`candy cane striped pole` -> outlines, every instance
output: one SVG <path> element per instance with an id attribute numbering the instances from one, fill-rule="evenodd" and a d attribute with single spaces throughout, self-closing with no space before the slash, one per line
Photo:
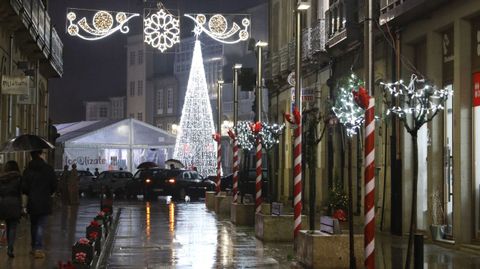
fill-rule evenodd
<path id="1" fill-rule="evenodd" d="M 262 146 L 260 138 L 257 133 L 256 144 L 257 144 L 256 149 L 256 181 L 255 188 L 256 192 L 255 207 L 255 212 L 258 213 L 261 211 L 262 197 Z"/>
<path id="2" fill-rule="evenodd" d="M 217 170 L 216 187 L 216 191 L 218 194 L 221 190 L 221 140 L 217 140 Z"/>
<path id="3" fill-rule="evenodd" d="M 232 203 L 237 203 L 238 199 L 238 181 L 239 165 L 238 150 L 239 150 L 237 137 L 233 130 L 228 130 L 228 134 L 232 140 L 233 144 L 233 199 Z"/>
<path id="4" fill-rule="evenodd" d="M 296 238 L 301 228 L 302 198 L 302 127 L 301 118 L 297 119 L 296 120 L 297 127 L 294 131 L 294 237 Z"/>
<path id="5" fill-rule="evenodd" d="M 368 269 L 375 269 L 375 210 L 374 205 L 375 183 L 375 153 L 374 132 L 375 128 L 374 115 L 374 106 L 375 100 L 370 97 L 368 107 L 365 112 L 365 186 L 364 210 L 365 218 L 364 234 L 365 258 L 365 267 Z"/>

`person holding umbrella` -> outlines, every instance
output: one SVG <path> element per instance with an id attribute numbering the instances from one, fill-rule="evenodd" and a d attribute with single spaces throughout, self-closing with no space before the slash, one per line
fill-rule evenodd
<path id="1" fill-rule="evenodd" d="M 11 160 L 6 163 L 4 167 L 4 173 L 0 177 L 0 218 L 6 221 L 7 246 L 7 254 L 10 258 L 14 258 L 14 254 L 13 252 L 16 234 L 16 230 L 18 222 L 21 216 L 22 209 L 21 200 L 21 174 L 18 165 L 16 161 Z"/>
<path id="2" fill-rule="evenodd" d="M 44 227 L 47 221 L 48 215 L 52 213 L 52 201 L 51 197 L 57 188 L 57 182 L 53 168 L 44 161 L 44 153 L 40 150 L 30 152 L 32 160 L 29 163 L 25 171 L 24 170 L 22 185 L 23 191 L 28 197 L 27 211 L 30 216 L 31 226 L 31 245 L 34 258 L 44 258 L 45 254 L 43 250 L 43 239 Z"/>

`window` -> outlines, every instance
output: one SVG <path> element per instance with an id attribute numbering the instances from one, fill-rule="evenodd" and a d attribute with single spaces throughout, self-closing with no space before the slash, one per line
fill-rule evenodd
<path id="1" fill-rule="evenodd" d="M 130 96 L 135 96 L 135 81 L 131 81 L 130 84 Z"/>
<path id="2" fill-rule="evenodd" d="M 134 65 L 135 63 L 135 51 L 131 51 L 130 54 L 130 65 Z"/>
<path id="3" fill-rule="evenodd" d="M 143 116 L 142 112 L 138 112 L 137 115 L 137 119 L 141 121 L 143 121 Z"/>
<path id="4" fill-rule="evenodd" d="M 156 102 L 157 114 L 163 114 L 164 106 L 164 101 L 163 103 L 164 97 L 164 89 L 158 89 L 156 93 Z"/>
<path id="5" fill-rule="evenodd" d="M 138 80 L 137 85 L 138 92 L 138 96 L 142 96 L 143 94 L 143 82 L 142 80 Z"/>
<path id="6" fill-rule="evenodd" d="M 167 113 L 173 113 L 173 90 L 172 88 L 168 88 L 167 91 Z"/>
<path id="7" fill-rule="evenodd" d="M 143 64 L 143 55 L 144 57 L 143 53 L 143 50 L 139 50 L 138 53 L 138 64 Z"/>
<path id="8" fill-rule="evenodd" d="M 108 115 L 108 111 L 106 107 L 100 107 L 99 112 L 99 116 L 102 118 L 106 118 Z"/>

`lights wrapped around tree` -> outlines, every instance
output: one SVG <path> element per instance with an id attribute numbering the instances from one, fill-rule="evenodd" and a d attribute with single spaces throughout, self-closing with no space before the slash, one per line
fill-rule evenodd
<path id="1" fill-rule="evenodd" d="M 364 120 L 364 109 L 358 105 L 355 99 L 355 96 L 359 96 L 357 92 L 366 91 L 363 87 L 363 83 L 356 75 L 352 73 L 344 83 L 340 83 L 341 86 L 338 88 L 336 97 L 335 104 L 332 108 L 332 110 L 338 119 L 338 120 L 345 128 L 346 132 L 349 137 L 356 135 Z"/>
<path id="2" fill-rule="evenodd" d="M 429 85 L 424 79 L 420 79 L 417 75 L 413 74 L 408 85 L 404 84 L 403 80 L 392 83 L 380 83 L 386 89 L 387 99 L 387 107 L 386 115 L 395 114 L 405 123 L 405 128 L 410 132 L 417 127 L 419 128 L 425 123 L 431 120 L 439 111 L 444 109 L 444 105 L 449 96 L 450 96 L 454 93 L 450 90 L 446 89 L 439 89 L 435 86 Z"/>
<path id="3" fill-rule="evenodd" d="M 67 31 L 70 36 L 77 36 L 82 39 L 92 41 L 102 39 L 118 31 L 119 31 L 125 34 L 129 32 L 129 28 L 126 24 L 129 20 L 141 15 L 137 13 L 115 12 L 102 10 L 98 11 L 93 15 L 92 22 L 93 27 L 88 24 L 86 17 L 83 17 L 75 23 L 78 13 L 91 13 L 91 10 L 69 8 L 67 11 L 67 22 L 68 20 Z"/>
<path id="4" fill-rule="evenodd" d="M 270 123 L 262 122 L 261 125 L 262 127 L 259 131 L 263 147 L 268 150 L 274 146 L 274 145 L 279 143 L 278 139 L 286 125 L 282 124 L 280 125 L 275 123 L 271 124 Z M 239 121 L 235 130 L 237 137 L 239 147 L 245 150 L 252 150 L 255 146 L 255 142 L 256 136 L 252 129 L 252 123 L 247 121 Z"/>

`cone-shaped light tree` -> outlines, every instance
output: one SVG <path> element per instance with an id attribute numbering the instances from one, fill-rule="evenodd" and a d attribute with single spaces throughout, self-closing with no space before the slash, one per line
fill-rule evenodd
<path id="1" fill-rule="evenodd" d="M 200 41 L 196 40 L 194 48 L 192 61 L 187 88 L 185 99 L 180 122 L 180 126 L 178 131 L 174 153 L 174 157 L 182 162 L 187 166 L 195 166 L 200 174 L 205 176 L 216 174 L 216 162 L 217 146 L 212 137 L 215 131 L 210 101 L 209 99 Z"/>

